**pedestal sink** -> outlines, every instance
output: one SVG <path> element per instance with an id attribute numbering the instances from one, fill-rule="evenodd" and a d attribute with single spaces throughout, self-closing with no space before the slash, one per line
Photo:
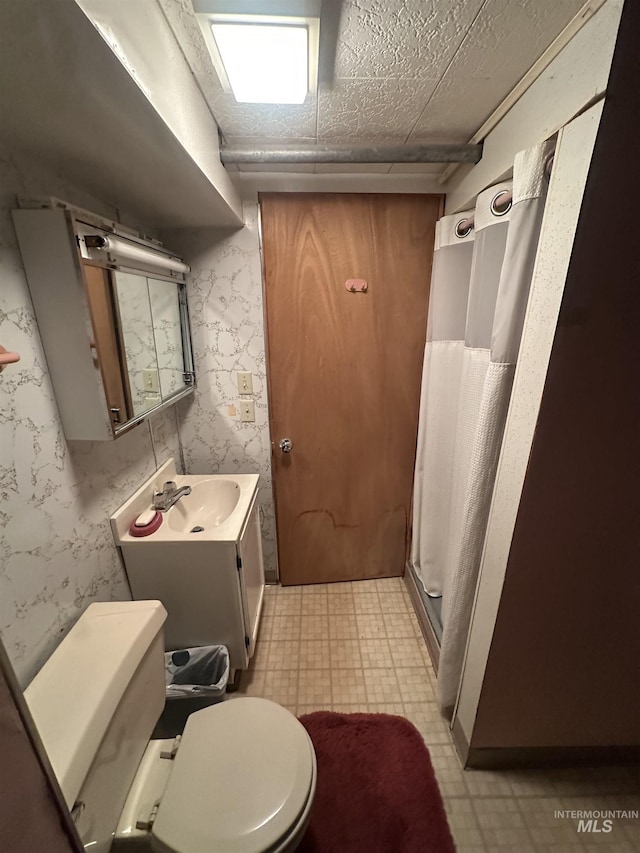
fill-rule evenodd
<path id="1" fill-rule="evenodd" d="M 169 460 L 110 518 L 115 543 L 120 549 L 134 600 L 154 599 L 162 601 L 168 613 L 165 629 L 165 641 L 167 650 L 221 643 L 229 649 L 232 669 L 246 669 L 255 647 L 264 590 L 264 575 L 260 526 L 257 502 L 258 475 L 178 475 L 174 460 Z M 163 513 L 161 526 L 149 536 L 135 537 L 129 533 L 130 525 L 140 514 L 151 507 L 153 492 L 171 479 L 178 487 L 191 486 L 191 493 L 180 498 L 170 509 Z"/>

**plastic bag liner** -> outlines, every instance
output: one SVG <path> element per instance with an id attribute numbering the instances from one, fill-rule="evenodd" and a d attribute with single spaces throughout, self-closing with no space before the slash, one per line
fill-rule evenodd
<path id="1" fill-rule="evenodd" d="M 165 653 L 166 697 L 203 696 L 223 698 L 228 681 L 230 665 L 228 649 L 222 645 L 213 645 L 173 651 Z"/>

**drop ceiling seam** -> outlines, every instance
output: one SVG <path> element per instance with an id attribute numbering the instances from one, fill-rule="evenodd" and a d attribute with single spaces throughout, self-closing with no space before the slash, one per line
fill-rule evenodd
<path id="1" fill-rule="evenodd" d="M 484 0 L 473 19 L 465 31 L 459 43 L 453 52 L 444 70 L 440 76 L 433 90 L 429 96 L 420 114 L 415 121 L 405 139 L 405 143 L 407 143 L 436 94 L 439 88 L 457 57 L 459 52 L 463 49 L 464 44 L 471 32 L 474 25 L 488 4 L 489 0 Z"/>

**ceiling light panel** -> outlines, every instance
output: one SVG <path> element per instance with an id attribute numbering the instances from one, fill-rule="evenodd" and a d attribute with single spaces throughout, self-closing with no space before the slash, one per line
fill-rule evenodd
<path id="1" fill-rule="evenodd" d="M 308 32 L 305 26 L 276 25 L 241 23 L 224 23 L 213 21 L 211 28 L 230 87 L 236 100 L 241 103 L 266 103 L 303 104 L 309 90 L 308 49 Z"/>
<path id="2" fill-rule="evenodd" d="M 255 3 L 238 3 L 235 12 L 230 12 L 230 3 L 220 3 L 213 0 L 193 0 L 194 10 L 223 88 L 232 94 L 238 103 L 303 104 L 308 94 L 317 90 L 319 18 L 310 13 L 310 2 L 299 5 L 301 14 L 292 16 L 296 3 L 260 3 L 260 14 Z M 290 14 L 282 14 L 283 6 Z M 268 14 L 261 13 L 268 6 Z"/>

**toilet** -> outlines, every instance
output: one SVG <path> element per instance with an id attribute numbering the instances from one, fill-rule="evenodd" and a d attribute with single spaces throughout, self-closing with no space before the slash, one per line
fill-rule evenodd
<path id="1" fill-rule="evenodd" d="M 234 698 L 191 714 L 181 737 L 167 740 L 149 740 L 165 702 L 163 625 L 167 614 L 160 601 L 92 603 L 25 691 L 25 698 L 83 843 L 93 853 L 107 853 L 110 849 L 167 853 L 283 853 L 296 849 L 307 826 L 316 786 L 316 758 L 309 735 L 293 714 L 276 703 L 260 698 Z"/>

